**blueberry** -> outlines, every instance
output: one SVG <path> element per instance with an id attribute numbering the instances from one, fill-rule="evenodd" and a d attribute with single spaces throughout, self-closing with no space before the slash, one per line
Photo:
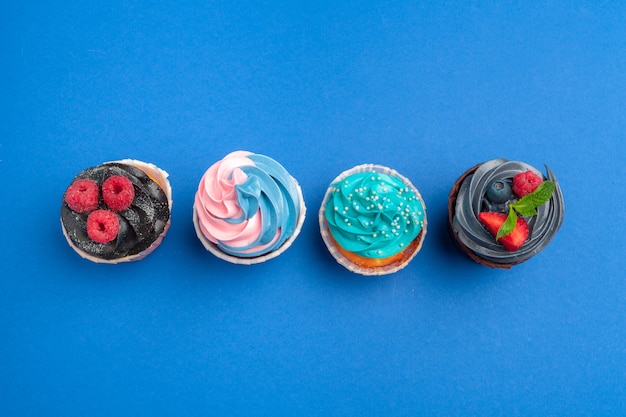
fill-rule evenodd
<path id="1" fill-rule="evenodd" d="M 486 193 L 488 200 L 494 203 L 504 203 L 508 201 L 512 196 L 512 192 L 511 187 L 507 181 L 501 180 L 494 180 L 488 185 Z"/>

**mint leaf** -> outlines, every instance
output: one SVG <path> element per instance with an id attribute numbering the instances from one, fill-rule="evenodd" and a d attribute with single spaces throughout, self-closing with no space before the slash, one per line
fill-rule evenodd
<path id="1" fill-rule="evenodd" d="M 551 181 L 545 181 L 540 185 L 539 185 L 535 191 L 523 197 L 516 202 L 511 204 L 510 207 L 514 209 L 523 216 L 532 216 L 537 215 L 536 208 L 544 204 L 549 200 L 553 193 L 555 188 L 555 183 Z"/>
<path id="2" fill-rule="evenodd" d="M 525 200 L 525 201 L 520 200 L 517 202 L 510 205 L 521 215 L 524 216 L 533 216 L 537 214 L 536 208 L 533 203 L 533 202 L 529 200 Z"/>
<path id="3" fill-rule="evenodd" d="M 552 181 L 545 181 L 539 185 L 535 191 L 523 197 L 512 205 L 516 208 L 517 204 L 518 205 L 522 206 L 530 202 L 535 208 L 540 206 L 544 204 L 549 200 L 553 193 L 555 188 L 555 183 Z"/>
<path id="4" fill-rule="evenodd" d="M 536 208 L 546 203 L 551 197 L 555 189 L 556 184 L 552 181 L 544 181 L 534 192 L 529 195 L 532 196 L 532 200 Z"/>
<path id="5" fill-rule="evenodd" d="M 495 240 L 498 240 L 503 237 L 506 236 L 512 232 L 516 226 L 518 217 L 514 210 L 510 207 L 509 213 L 505 221 L 499 229 Z"/>

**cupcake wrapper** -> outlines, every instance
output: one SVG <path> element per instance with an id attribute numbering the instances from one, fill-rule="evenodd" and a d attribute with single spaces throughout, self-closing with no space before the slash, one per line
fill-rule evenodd
<path id="1" fill-rule="evenodd" d="M 296 227 L 292 235 L 277 249 L 264 255 L 249 258 L 230 255 L 222 251 L 218 246 L 207 239 L 202 232 L 199 223 L 195 203 L 193 207 L 193 218 L 194 226 L 197 236 L 207 250 L 217 257 L 230 263 L 242 265 L 250 265 L 262 263 L 279 256 L 289 248 L 298 236 L 300 232 L 306 216 L 306 208 L 301 188 L 296 180 L 292 177 L 296 187 L 301 208 Z"/>
<path id="2" fill-rule="evenodd" d="M 334 184 L 341 181 L 348 176 L 364 172 L 376 172 L 400 178 L 416 195 L 422 203 L 425 212 L 423 229 L 412 243 L 406 250 L 406 255 L 401 262 L 397 262 L 389 265 L 372 268 L 367 268 L 356 265 L 349 260 L 338 250 L 335 242 L 331 235 L 325 213 L 325 209 L 327 202 L 331 195 L 331 191 L 330 186 L 327 191 L 322 202 L 318 215 L 321 236 L 326 246 L 331 254 L 339 264 L 352 272 L 362 275 L 369 276 L 377 276 L 391 274 L 405 268 L 421 249 L 426 234 L 427 226 L 426 206 L 422 197 L 417 188 L 413 185 L 409 179 L 392 169 L 381 165 L 371 164 L 363 164 L 343 172 L 333 180 L 330 184 Z"/>
<path id="3" fill-rule="evenodd" d="M 163 231 L 155 241 L 145 250 L 137 254 L 110 260 L 98 258 L 85 252 L 74 245 L 63 226 L 62 227 L 63 234 L 71 247 L 77 253 L 83 258 L 96 263 L 111 264 L 115 264 L 127 262 L 139 261 L 151 253 L 159 246 L 166 234 L 170 226 L 171 216 L 170 216 Z M 125 159 L 121 160 L 111 161 L 103 163 L 120 163 L 132 166 L 143 171 L 162 188 L 168 199 L 168 205 L 171 213 L 171 209 L 173 204 L 172 195 L 172 191 L 170 183 L 168 179 L 169 175 L 167 172 L 150 163 L 132 159 Z"/>

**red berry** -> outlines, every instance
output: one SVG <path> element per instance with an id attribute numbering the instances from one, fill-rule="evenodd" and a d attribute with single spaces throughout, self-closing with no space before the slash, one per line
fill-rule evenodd
<path id="1" fill-rule="evenodd" d="M 478 218 L 494 237 L 496 236 L 499 229 L 505 221 L 508 215 L 498 212 L 482 212 L 478 214 Z"/>
<path id="2" fill-rule="evenodd" d="M 527 222 L 523 218 L 518 217 L 516 225 L 511 233 L 499 239 L 498 241 L 507 251 L 514 251 L 520 248 L 527 239 L 529 234 L 529 230 Z M 478 216 L 478 218 L 485 226 L 494 237 L 496 237 L 499 229 L 506 220 L 508 214 L 497 212 L 481 212 Z"/>
<path id="3" fill-rule="evenodd" d="M 105 180 L 102 186 L 103 199 L 106 205 L 112 210 L 118 212 L 124 210 L 130 206 L 135 196 L 135 191 L 131 182 L 127 177 L 119 175 L 112 176 Z"/>
<path id="4" fill-rule="evenodd" d="M 518 196 L 522 197 L 535 191 L 538 186 L 543 182 L 543 179 L 528 169 L 527 171 L 516 174 L 513 179 L 513 190 Z"/>
<path id="5" fill-rule="evenodd" d="M 93 241 L 104 244 L 109 242 L 116 238 L 119 230 L 119 220 L 116 214 L 110 211 L 99 209 L 101 210 L 96 210 L 89 214 L 87 221 L 87 231 L 88 235 Z"/>
<path id="6" fill-rule="evenodd" d="M 70 208 L 72 210 L 78 213 L 85 213 L 94 210 L 98 207 L 99 193 L 98 186 L 93 180 L 87 179 L 81 179 L 72 183 L 68 188 L 65 195 L 65 201 Z"/>

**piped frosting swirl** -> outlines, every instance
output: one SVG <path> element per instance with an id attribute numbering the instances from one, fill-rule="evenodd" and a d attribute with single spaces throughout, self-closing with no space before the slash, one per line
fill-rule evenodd
<path id="1" fill-rule="evenodd" d="M 370 258 L 386 258 L 402 251 L 417 237 L 424 227 L 425 215 L 425 208 L 421 199 L 413 188 L 408 186 L 403 180 L 393 175 L 370 170 L 363 172 L 353 173 L 332 184 L 329 190 L 330 194 L 325 207 L 325 215 L 331 235 L 342 248 L 363 257 Z"/>
<path id="2" fill-rule="evenodd" d="M 493 159 L 480 165 L 472 175 L 467 176 L 460 186 L 456 200 L 455 211 L 452 223 L 452 229 L 462 244 L 482 258 L 498 264 L 513 264 L 523 262 L 541 251 L 552 239 L 562 224 L 564 216 L 564 202 L 562 192 L 554 174 L 546 164 L 547 176 L 532 166 L 523 162 L 500 159 Z M 529 170 L 545 179 L 555 182 L 555 191 L 547 203 L 537 208 L 537 216 L 526 217 L 530 233 L 526 242 L 516 251 L 507 251 L 500 245 L 480 222 L 476 216 L 490 204 L 485 197 L 487 187 L 492 181 L 498 179 L 511 182 L 515 174 Z"/>
<path id="3" fill-rule="evenodd" d="M 296 231 L 302 209 L 297 184 L 282 165 L 269 157 L 245 151 L 234 151 L 211 166 L 202 177 L 196 194 L 194 207 L 197 224 L 203 236 L 225 253 L 236 257 L 247 258 L 262 256 L 280 248 Z"/>

